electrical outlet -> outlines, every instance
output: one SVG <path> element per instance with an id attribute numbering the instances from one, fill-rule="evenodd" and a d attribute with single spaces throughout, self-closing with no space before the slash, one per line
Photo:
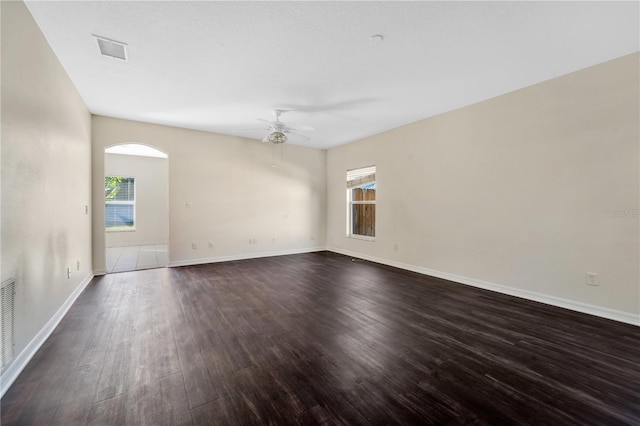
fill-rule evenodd
<path id="1" fill-rule="evenodd" d="M 214 243 L 213 242 L 209 242 L 208 245 L 209 249 L 214 249 L 215 247 Z"/>
<path id="2" fill-rule="evenodd" d="M 598 286 L 600 285 L 599 281 L 599 277 L 597 273 L 591 272 L 587 272 L 586 274 L 586 278 L 585 280 L 587 285 L 594 286 Z"/>
<path id="3" fill-rule="evenodd" d="M 398 249 L 398 244 L 394 244 L 393 248 L 395 252 L 396 251 L 397 253 Z"/>
<path id="4" fill-rule="evenodd" d="M 71 269 L 69 266 L 67 269 L 67 278 L 70 279 L 71 277 Z"/>
<path id="5" fill-rule="evenodd" d="M 76 263 L 77 269 L 79 272 L 80 268 L 80 263 L 79 259 Z"/>
<path id="6" fill-rule="evenodd" d="M 192 243 L 191 244 L 191 248 L 194 250 L 198 249 L 197 248 L 197 244 L 194 242 Z"/>
<path id="7" fill-rule="evenodd" d="M 274 236 L 272 239 L 272 243 L 276 243 L 276 239 Z"/>
<path id="8" fill-rule="evenodd" d="M 88 214 L 89 213 L 89 209 L 88 205 L 85 205 L 85 214 Z"/>

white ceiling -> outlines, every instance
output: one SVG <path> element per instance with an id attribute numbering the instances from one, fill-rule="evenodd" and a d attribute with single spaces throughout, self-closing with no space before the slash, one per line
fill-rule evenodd
<path id="1" fill-rule="evenodd" d="M 307 141 L 290 138 L 289 144 L 328 148 L 496 96 L 639 50 L 639 2 L 203 2 L 43 2 L 27 1 L 27 5 L 91 112 L 96 114 L 261 139 L 265 131 L 233 132 L 237 129 L 264 127 L 258 118 L 274 119 L 271 110 L 278 108 L 292 110 L 280 117 L 288 126 L 310 125 L 316 129 Z M 128 43 L 129 60 L 124 62 L 100 56 L 93 34 Z M 383 43 L 369 43 L 369 38 L 376 33 L 384 36 Z"/>

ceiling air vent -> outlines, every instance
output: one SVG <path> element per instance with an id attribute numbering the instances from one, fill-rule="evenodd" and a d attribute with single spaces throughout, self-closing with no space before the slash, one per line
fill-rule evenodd
<path id="1" fill-rule="evenodd" d="M 105 56 L 121 60 L 126 61 L 127 59 L 126 43 L 124 43 L 102 37 L 94 35 L 97 41 L 100 53 Z"/>

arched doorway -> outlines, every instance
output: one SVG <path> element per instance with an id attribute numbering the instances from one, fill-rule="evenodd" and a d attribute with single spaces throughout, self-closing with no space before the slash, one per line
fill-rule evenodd
<path id="1" fill-rule="evenodd" d="M 104 154 L 105 224 L 104 222 L 105 240 L 106 273 L 112 273 L 164 267 L 168 266 L 168 244 L 169 222 L 168 193 L 168 155 L 152 146 L 134 143 L 116 145 L 106 148 Z"/>

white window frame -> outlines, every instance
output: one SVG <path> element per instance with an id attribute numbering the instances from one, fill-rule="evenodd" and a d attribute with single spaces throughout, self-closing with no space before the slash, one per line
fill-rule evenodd
<path id="1" fill-rule="evenodd" d="M 377 189 L 376 192 L 376 200 L 362 201 L 355 201 L 352 199 L 353 189 L 358 189 L 376 182 L 376 166 L 369 166 L 369 167 L 347 170 L 347 187 L 346 192 L 347 200 L 347 218 L 346 222 L 347 226 L 346 233 L 346 237 L 369 241 L 375 241 L 375 236 L 377 233 L 377 215 L 373 226 L 374 228 L 374 236 L 370 236 L 353 233 L 353 207 L 357 205 L 376 205 L 377 197 Z M 362 184 L 358 184 L 357 180 L 362 180 Z M 357 178 L 358 175 L 363 175 L 361 179 Z M 354 179 L 349 179 L 355 177 Z"/>
<path id="2" fill-rule="evenodd" d="M 133 186 L 134 190 L 133 193 L 134 197 L 133 201 L 111 200 L 105 200 L 105 213 L 106 211 L 106 205 L 133 205 L 133 226 L 109 227 L 106 226 L 106 216 L 105 219 L 105 232 L 131 232 L 136 231 L 137 221 L 136 215 L 137 185 L 137 179 L 132 176 L 105 176 L 105 179 L 109 177 L 120 177 L 126 179 L 133 179 Z"/>

